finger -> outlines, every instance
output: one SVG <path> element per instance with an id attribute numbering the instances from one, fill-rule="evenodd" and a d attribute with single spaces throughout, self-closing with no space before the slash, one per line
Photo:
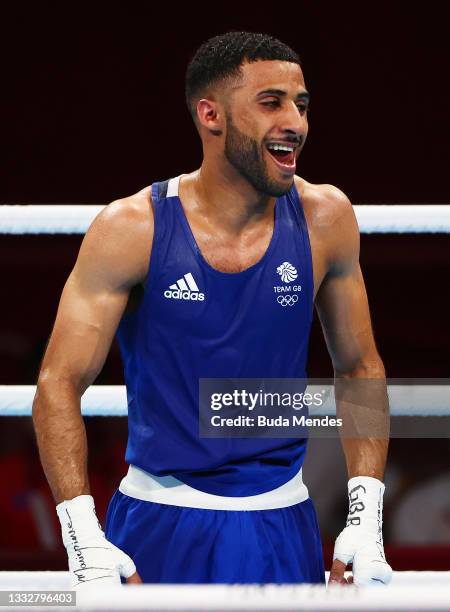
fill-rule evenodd
<path id="1" fill-rule="evenodd" d="M 142 584 L 142 580 L 138 573 L 136 571 L 133 575 L 126 579 L 126 583 L 129 584 Z"/>
<path id="2" fill-rule="evenodd" d="M 119 574 L 126 579 L 135 574 L 137 570 L 133 560 L 125 553 L 123 551 L 119 551 L 120 559 L 118 566 Z"/>
<path id="3" fill-rule="evenodd" d="M 329 583 L 346 584 L 347 582 L 344 576 L 345 572 L 346 566 L 341 560 L 335 559 L 333 562 L 330 573 Z"/>
<path id="4" fill-rule="evenodd" d="M 347 578 L 347 583 L 349 584 L 353 584 L 354 582 L 353 576 L 352 575 Z"/>

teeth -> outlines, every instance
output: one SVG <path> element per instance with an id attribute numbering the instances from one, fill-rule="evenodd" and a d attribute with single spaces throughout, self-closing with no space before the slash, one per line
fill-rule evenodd
<path id="1" fill-rule="evenodd" d="M 276 144 L 267 145 L 269 146 L 267 147 L 273 150 L 280 150 L 284 151 L 291 152 L 294 150 L 294 147 L 287 146 L 285 145 Z"/>

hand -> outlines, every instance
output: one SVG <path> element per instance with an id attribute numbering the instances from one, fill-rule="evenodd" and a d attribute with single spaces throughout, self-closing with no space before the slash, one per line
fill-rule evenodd
<path id="1" fill-rule="evenodd" d="M 339 560 L 335 559 L 332 565 L 328 582 L 328 585 L 338 584 L 341 585 L 349 584 L 353 584 L 353 576 L 349 576 L 348 578 L 345 578 L 346 564 Z"/>
<path id="2" fill-rule="evenodd" d="M 60 519 L 64 544 L 68 553 L 69 569 L 71 576 L 71 587 L 77 589 L 110 585 L 121 585 L 121 576 L 127 579 L 127 583 L 137 584 L 142 582 L 132 559 L 125 553 L 107 540 L 96 516 L 93 498 L 88 495 L 81 495 L 71 500 L 65 501 L 57 506 L 57 512 Z"/>
<path id="3" fill-rule="evenodd" d="M 388 584 L 392 577 L 392 570 L 385 558 L 382 535 L 382 502 L 384 486 L 379 480 L 369 477 L 354 477 L 349 482 L 349 513 L 346 526 L 336 540 L 333 558 L 333 563 L 330 574 L 329 584 L 344 584 L 353 583 L 358 586 L 364 586 L 378 584 Z M 344 573 L 349 562 L 353 564 L 353 576 L 345 580 Z"/>
<path id="4" fill-rule="evenodd" d="M 127 583 L 134 584 L 142 583 L 133 561 L 127 554 L 112 544 L 104 536 L 87 542 L 80 542 L 82 546 L 78 547 L 69 545 L 67 549 L 69 564 L 69 571 L 71 575 L 71 587 L 77 590 L 121 584 L 121 576 L 126 578 Z"/>
<path id="5" fill-rule="evenodd" d="M 337 538 L 333 557 L 334 559 L 330 573 L 329 584 L 349 584 L 353 583 L 357 586 L 365 586 L 377 584 L 387 584 L 391 581 L 392 575 L 392 569 L 385 560 L 383 548 L 379 546 L 375 539 L 370 537 L 363 538 L 362 542 L 360 533 L 352 532 L 351 528 L 346 527 Z M 353 564 L 353 575 L 346 579 L 344 575 L 346 568 L 349 563 Z"/>

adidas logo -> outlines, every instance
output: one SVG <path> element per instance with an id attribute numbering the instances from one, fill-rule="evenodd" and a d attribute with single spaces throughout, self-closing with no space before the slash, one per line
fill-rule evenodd
<path id="1" fill-rule="evenodd" d="M 187 273 L 181 278 L 176 281 L 176 284 L 172 284 L 164 293 L 164 297 L 171 299 L 177 299 L 197 301 L 203 301 L 205 297 L 204 293 L 199 292 L 199 289 L 191 273 Z"/>

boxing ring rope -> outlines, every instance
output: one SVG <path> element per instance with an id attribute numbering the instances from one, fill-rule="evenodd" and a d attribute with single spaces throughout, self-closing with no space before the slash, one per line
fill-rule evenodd
<path id="1" fill-rule="evenodd" d="M 417 417 L 442 416 L 450 416 L 450 385 L 440 384 L 416 385 L 394 385 L 388 385 L 388 390 L 392 416 L 413 416 Z M 81 408 L 83 416 L 127 416 L 127 405 L 126 388 L 122 385 L 93 385 L 87 389 L 81 400 Z M 36 388 L 31 385 L 0 385 L 0 416 L 30 416 L 33 399 Z M 335 402 L 333 389 L 332 385 L 310 385 L 307 390 L 312 394 L 325 391 L 324 395 L 326 399 L 320 410 L 314 409 L 314 416 L 335 415 Z"/>
<path id="2" fill-rule="evenodd" d="M 84 234 L 94 218 L 105 207 L 101 205 L 0 205 L 0 234 Z M 361 233 L 450 233 L 450 204 L 404 205 L 353 205 Z"/>
<path id="3" fill-rule="evenodd" d="M 119 587 L 77 592 L 77 609 L 90 610 L 243 610 L 340 610 L 409 610 L 413 609 L 446 610 L 450 609 L 450 572 L 394 572 L 392 584 L 388 587 L 357 589 L 353 586 L 328 588 L 314 585 L 151 585 Z M 0 234 L 84 234 L 94 218 L 105 207 L 100 205 L 0 205 Z M 412 233 L 450 233 L 450 205 L 355 205 L 354 209 L 361 233 Z M 388 385 L 392 416 L 450 416 L 449 386 L 438 384 L 424 385 Z M 90 386 L 83 397 L 81 404 L 83 416 L 124 416 L 128 413 L 125 386 Z M 20 590 L 69 589 L 69 572 L 5 572 L 0 572 L 0 589 Z M 30 416 L 35 386 L 0 385 L 0 416 Z M 319 414 L 334 414 L 334 403 L 331 385 L 327 401 Z"/>
<path id="4" fill-rule="evenodd" d="M 349 610 L 449 610 L 449 594 L 450 572 L 412 572 L 394 572 L 393 581 L 389 587 L 375 587 L 360 589 L 351 586 L 327 588 L 321 585 L 152 585 L 99 588 L 77 592 L 77 609 L 90 610 L 134 610 L 223 611 L 227 610 L 242 611 L 259 611 L 338 610 L 342 612 Z M 0 576 L 0 589 L 16 590 L 28 588 L 32 580 L 34 590 L 69 590 L 69 572 L 3 572 Z"/>

